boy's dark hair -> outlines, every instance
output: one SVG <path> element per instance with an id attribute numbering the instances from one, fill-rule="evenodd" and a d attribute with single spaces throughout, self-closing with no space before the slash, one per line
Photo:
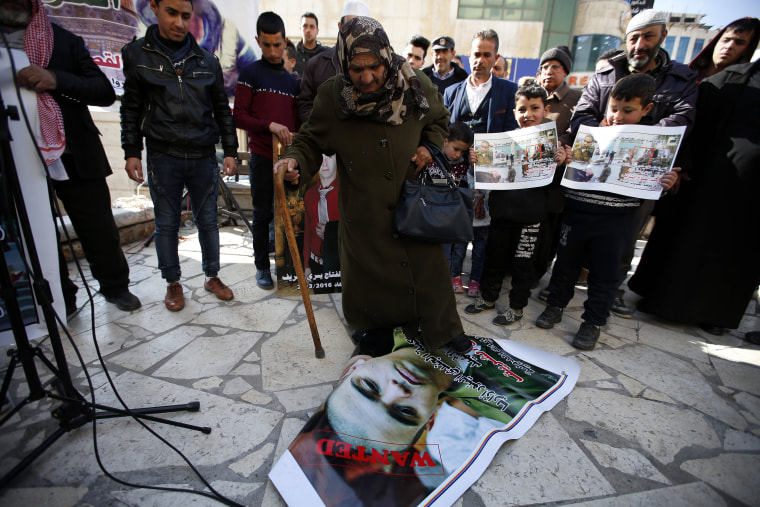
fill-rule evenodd
<path id="1" fill-rule="evenodd" d="M 288 55 L 288 59 L 290 60 L 298 58 L 297 57 L 296 48 L 293 42 L 289 39 L 287 39 L 286 47 Z"/>
<path id="2" fill-rule="evenodd" d="M 273 12 L 269 11 L 260 14 L 257 21 L 256 27 L 257 31 L 257 35 L 261 35 L 263 33 L 271 35 L 281 33 L 284 39 L 286 38 L 284 22 L 280 16 Z"/>
<path id="3" fill-rule="evenodd" d="M 312 18 L 315 20 L 315 24 L 318 29 L 319 26 L 318 19 L 316 15 L 312 12 L 306 11 L 308 12 L 304 12 L 301 16 L 301 18 Z"/>
<path id="4" fill-rule="evenodd" d="M 655 90 L 655 79 L 644 73 L 635 73 L 624 77 L 616 82 L 610 94 L 611 97 L 617 100 L 630 101 L 636 98 L 640 99 L 642 107 L 646 106 L 651 103 Z"/>
<path id="5" fill-rule="evenodd" d="M 428 50 L 430 46 L 430 41 L 422 35 L 416 34 L 409 39 L 408 44 L 411 44 L 413 46 L 418 47 L 423 49 L 423 59 L 425 58 Z"/>
<path id="6" fill-rule="evenodd" d="M 624 54 L 625 51 L 621 49 L 616 49 L 612 48 L 614 49 L 609 49 L 605 51 L 597 57 L 596 62 L 604 60 L 609 60 L 619 55 Z"/>
<path id="7" fill-rule="evenodd" d="M 546 90 L 533 78 L 523 80 L 515 95 L 515 102 L 521 97 L 525 97 L 527 99 L 541 98 L 543 104 L 547 106 L 548 100 L 548 95 Z"/>
<path id="8" fill-rule="evenodd" d="M 474 134 L 471 128 L 465 123 L 461 121 L 456 121 L 449 125 L 449 133 L 446 139 L 450 142 L 457 141 L 461 141 L 471 146 L 474 142 Z"/>

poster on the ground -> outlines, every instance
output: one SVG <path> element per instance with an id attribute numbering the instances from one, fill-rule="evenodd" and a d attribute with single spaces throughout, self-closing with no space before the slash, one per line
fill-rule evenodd
<path id="1" fill-rule="evenodd" d="M 561 185 L 572 189 L 602 191 L 632 197 L 655 200 L 661 196 L 662 192 L 660 181 L 663 175 L 672 169 L 679 148 L 685 132 L 685 126 L 675 127 L 666 127 L 635 125 L 626 125 L 603 127 L 592 127 L 581 125 L 572 146 L 573 160 L 566 168 Z"/>
<path id="2" fill-rule="evenodd" d="M 82 37 L 95 62 L 109 79 L 118 96 L 123 93 L 124 74 L 121 53 L 122 47 L 134 38 L 143 36 L 147 27 L 156 23 L 156 17 L 150 6 L 150 0 L 43 0 L 47 13 L 53 22 Z M 255 45 L 255 28 L 258 15 L 258 0 L 194 0 L 189 30 L 200 46 L 211 52 L 218 58 L 223 69 L 225 88 L 229 97 L 233 97 L 239 72 L 242 67 L 256 60 Z"/>
<path id="3" fill-rule="evenodd" d="M 579 376 L 580 366 L 577 361 L 514 342 L 471 336 L 474 350 L 465 356 L 449 351 L 428 352 L 420 343 L 396 330 L 393 351 L 382 357 L 356 356 L 351 358 L 338 385 L 309 420 L 268 475 L 288 505 L 334 506 L 343 505 L 370 506 L 450 506 L 481 476 L 502 444 L 525 434 L 543 412 L 548 411 L 571 392 Z"/>
<path id="4" fill-rule="evenodd" d="M 540 187 L 551 184 L 557 167 L 554 156 L 557 145 L 556 122 L 547 122 L 539 125 L 502 133 L 493 133 L 475 134 L 474 146 L 477 154 L 477 161 L 474 167 L 476 189 L 499 190 L 513 190 Z"/>
<path id="5" fill-rule="evenodd" d="M 337 161 L 334 155 L 330 157 L 323 156 L 322 163 L 318 171 L 311 179 L 299 181 L 298 185 L 284 184 L 287 213 L 287 219 L 292 225 L 299 258 L 294 260 L 289 247 L 279 199 L 275 193 L 275 222 L 274 233 L 275 259 L 278 297 L 298 296 L 301 291 L 294 262 L 299 262 L 302 266 L 310 294 L 340 293 L 342 288 L 338 244 L 339 207 L 338 202 L 339 187 L 337 175 Z M 284 149 L 279 142 L 277 137 L 273 134 L 273 160 L 278 160 L 284 153 Z"/>

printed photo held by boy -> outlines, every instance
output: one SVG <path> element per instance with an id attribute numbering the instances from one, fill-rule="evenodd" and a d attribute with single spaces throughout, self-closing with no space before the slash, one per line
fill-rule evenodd
<path id="1" fill-rule="evenodd" d="M 600 327 L 606 325 L 620 282 L 619 275 L 620 262 L 629 246 L 633 231 L 634 213 L 641 203 L 641 199 L 597 191 L 588 191 L 565 188 L 565 205 L 557 257 L 549 284 L 548 306 L 538 318 L 535 325 L 548 330 L 561 321 L 564 309 L 574 295 L 574 286 L 582 267 L 588 267 L 588 296 L 585 302 L 581 325 L 571 344 L 578 349 L 589 350 L 594 348 L 600 336 Z M 603 126 L 639 124 L 653 106 L 652 99 L 655 89 L 655 80 L 648 75 L 639 73 L 623 77 L 613 86 Z M 664 190 L 670 189 L 677 180 L 678 167 L 662 176 L 660 183 Z"/>

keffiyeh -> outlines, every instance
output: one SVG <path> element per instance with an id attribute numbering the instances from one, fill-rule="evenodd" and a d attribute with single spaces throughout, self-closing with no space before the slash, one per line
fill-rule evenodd
<path id="1" fill-rule="evenodd" d="M 64 125 L 60 107 L 49 92 L 37 93 L 38 110 L 41 133 L 41 139 L 36 140 L 48 166 L 58 160 L 64 151 L 65 143 Z M 53 47 L 53 28 L 45 12 L 40 0 L 32 0 L 33 15 L 24 35 L 24 50 L 31 64 L 46 68 L 51 58 Z"/>

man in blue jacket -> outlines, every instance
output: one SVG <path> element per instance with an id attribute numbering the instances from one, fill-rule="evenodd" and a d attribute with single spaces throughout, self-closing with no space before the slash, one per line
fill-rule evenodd
<path id="1" fill-rule="evenodd" d="M 498 57 L 499 40 L 497 33 L 490 28 L 476 33 L 472 41 L 470 58 L 471 72 L 467 79 L 447 88 L 444 95 L 444 103 L 451 113 L 450 122 L 462 121 L 469 125 L 475 133 L 497 133 L 510 131 L 519 128 L 514 116 L 516 84 L 510 81 L 494 77 L 490 71 Z"/>

